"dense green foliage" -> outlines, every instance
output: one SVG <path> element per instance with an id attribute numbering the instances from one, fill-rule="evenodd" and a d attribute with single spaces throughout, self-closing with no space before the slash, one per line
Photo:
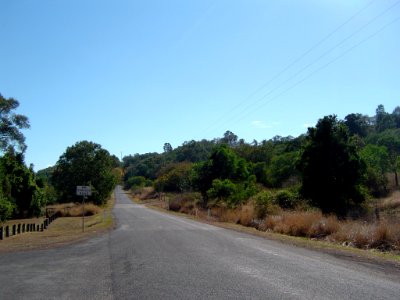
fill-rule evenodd
<path id="1" fill-rule="evenodd" d="M 25 142 L 25 138 L 20 130 L 23 129 L 29 128 L 29 122 L 27 117 L 18 113 L 17 115 L 14 111 L 19 107 L 19 102 L 13 98 L 4 98 L 0 93 L 0 152 L 5 152 L 11 148 L 13 149 L 18 148 L 22 152 L 24 152 L 26 148 Z"/>
<path id="2" fill-rule="evenodd" d="M 41 215 L 42 210 L 48 199 L 42 180 L 38 179 L 33 171 L 32 167 L 26 167 L 24 160 L 24 152 L 26 149 L 25 138 L 21 130 L 29 128 L 29 122 L 27 117 L 15 112 L 19 105 L 18 101 L 12 98 L 4 98 L 0 93 L 0 155 L 0 194 L 0 223 L 13 217 L 28 217 Z"/>
<path id="3" fill-rule="evenodd" d="M 28 168 L 24 163 L 24 159 L 23 154 L 10 151 L 0 158 L 0 205 L 1 219 L 4 220 L 9 218 L 12 216 L 18 217 L 39 216 L 42 208 L 47 202 L 45 191 L 41 185 L 41 182 L 36 177 L 32 169 Z"/>
<path id="4" fill-rule="evenodd" d="M 350 206 L 350 204 L 357 204 L 364 200 L 359 188 L 364 170 L 364 165 L 359 156 L 355 147 L 350 141 L 347 127 L 337 120 L 336 116 L 327 116 L 320 120 L 315 128 L 309 128 L 308 133 L 308 140 L 300 160 L 299 167 L 302 177 L 302 187 L 301 191 L 303 196 L 312 200 L 313 205 L 320 207 L 325 212 L 333 212 L 344 214 Z"/>
<path id="5" fill-rule="evenodd" d="M 108 151 L 103 149 L 100 145 L 92 142 L 83 141 L 77 143 L 73 146 L 67 148 L 65 153 L 61 155 L 56 165 L 51 177 L 51 181 L 59 195 L 59 201 L 71 201 L 77 199 L 76 190 L 76 186 L 92 186 L 92 194 L 88 199 L 96 204 L 103 204 L 113 189 L 116 183 L 116 179 L 113 170 L 116 166 L 115 159 L 110 155 Z"/>
<path id="6" fill-rule="evenodd" d="M 139 176 L 152 181 L 156 191 L 175 192 L 197 191 L 201 193 L 204 205 L 222 203 L 231 206 L 240 205 L 265 188 L 285 190 L 273 192 L 272 196 L 255 197 L 255 202 L 265 202 L 285 208 L 293 208 L 302 201 L 320 208 L 325 212 L 333 212 L 343 215 L 350 209 L 355 208 L 367 197 L 382 197 L 395 187 L 390 184 L 389 176 L 398 185 L 397 175 L 400 165 L 400 107 L 396 107 L 392 113 L 386 113 L 383 105 L 379 105 L 373 117 L 355 113 L 349 114 L 342 120 L 338 120 L 336 116 L 327 116 L 318 121 L 317 127 L 309 128 L 307 134 L 294 138 L 277 136 L 269 140 L 246 142 L 230 131 L 225 132 L 223 137 L 211 140 L 192 141 L 186 142 L 181 146 L 174 148 L 168 143 L 164 144 L 163 153 L 136 154 L 124 158 L 125 184 L 131 182 L 135 177 Z"/>

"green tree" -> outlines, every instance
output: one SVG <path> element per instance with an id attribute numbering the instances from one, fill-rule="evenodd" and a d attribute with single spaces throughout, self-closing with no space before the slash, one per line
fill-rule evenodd
<path id="1" fill-rule="evenodd" d="M 0 151 L 5 152 L 9 149 L 9 147 L 13 148 L 17 147 L 20 151 L 24 152 L 26 148 L 25 142 L 25 138 L 20 130 L 23 129 L 29 128 L 29 122 L 27 117 L 23 115 L 14 113 L 14 111 L 19 107 L 19 102 L 12 98 L 4 98 L 0 93 Z"/>
<path id="2" fill-rule="evenodd" d="M 223 180 L 228 179 L 235 183 L 245 182 L 251 177 L 255 180 L 255 176 L 250 176 L 247 162 L 243 159 L 237 156 L 234 151 L 225 144 L 216 147 L 207 161 L 194 166 L 194 184 L 203 195 L 204 203 L 205 205 L 209 196 L 207 192 L 212 186 L 213 181 L 216 179 Z"/>
<path id="3" fill-rule="evenodd" d="M 161 168 L 166 163 L 163 155 L 156 153 L 148 153 L 144 154 L 140 154 L 130 155 L 123 158 L 123 162 L 125 170 L 125 176 L 124 178 L 125 182 L 129 178 L 133 176 L 142 176 L 148 179 L 153 180 L 157 178 L 157 174 Z"/>
<path id="4" fill-rule="evenodd" d="M 368 116 L 367 116 L 360 114 L 350 114 L 345 117 L 345 119 L 344 124 L 347 126 L 349 131 L 350 135 L 358 135 L 361 137 L 365 137 L 368 133 L 369 126 L 368 121 Z"/>
<path id="5" fill-rule="evenodd" d="M 349 135 L 347 129 L 336 117 L 331 115 L 319 120 L 315 128 L 308 128 L 308 141 L 298 166 L 302 176 L 302 183 L 301 192 L 304 197 L 310 199 L 313 204 L 321 208 L 325 213 L 334 212 L 341 215 L 345 214 L 347 210 L 351 205 L 359 203 L 364 200 L 359 188 L 361 183 L 364 165 L 357 153 L 356 149 L 350 142 Z"/>
<path id="6" fill-rule="evenodd" d="M 128 179 L 125 183 L 125 189 L 136 188 L 138 188 L 146 186 L 147 181 L 145 177 L 141 176 L 133 176 L 129 178 Z"/>
<path id="7" fill-rule="evenodd" d="M 92 196 L 89 197 L 89 201 L 92 201 L 97 204 L 103 204 L 115 186 L 116 180 L 115 176 L 113 172 L 115 162 L 109 152 L 101 147 L 101 145 L 91 142 L 85 141 L 81 141 L 72 146 L 67 148 L 65 153 L 61 155 L 56 165 L 51 178 L 52 183 L 59 194 L 62 201 L 71 201 L 76 199 L 76 186 L 92 186 Z"/>
<path id="8" fill-rule="evenodd" d="M 181 192 L 190 191 L 191 187 L 192 169 L 192 163 L 186 162 L 182 162 L 178 163 L 174 163 L 169 165 L 161 171 L 159 176 L 154 184 L 157 191 L 176 192 Z"/>
<path id="9" fill-rule="evenodd" d="M 397 160 L 399 155 L 400 157 L 400 129 L 388 129 L 378 135 L 377 138 L 376 144 L 381 146 L 385 146 L 387 148 L 389 155 L 389 159 L 391 171 L 394 173 L 396 186 L 400 185 L 399 184 L 398 179 L 398 175 Z"/>
<path id="10" fill-rule="evenodd" d="M 297 162 L 299 158 L 299 152 L 289 152 L 274 156 L 268 169 L 267 174 L 267 182 L 273 187 L 282 187 L 283 184 L 290 179 L 299 176 L 299 174 L 296 168 Z"/>
<path id="11" fill-rule="evenodd" d="M 393 110 L 392 115 L 392 116 L 396 125 L 396 128 L 400 128 L 400 106 L 398 106 Z"/>
<path id="12" fill-rule="evenodd" d="M 393 116 L 393 115 L 390 114 L 386 112 L 384 106 L 381 104 L 377 106 L 376 113 L 376 131 L 378 132 L 382 132 L 388 129 L 395 128 L 396 126 L 395 120 Z"/>
<path id="13" fill-rule="evenodd" d="M 389 156 L 387 149 L 383 146 L 368 144 L 360 151 L 360 156 L 366 164 L 367 167 L 366 172 L 366 184 L 369 189 L 371 194 L 376 197 L 382 196 L 387 193 L 387 178 L 385 174 L 389 169 L 390 165 Z"/>
<path id="14" fill-rule="evenodd" d="M 173 149 L 170 143 L 164 143 L 163 149 L 165 153 L 169 153 L 173 151 Z"/>
<path id="15" fill-rule="evenodd" d="M 228 130 L 224 133 L 224 137 L 221 139 L 221 143 L 226 144 L 231 147 L 237 146 L 238 136 L 236 135 L 232 132 Z"/>
<path id="16" fill-rule="evenodd" d="M 0 186 L 3 205 L 5 200 L 9 202 L 8 209 L 12 206 L 13 208 L 13 215 L 20 217 L 40 216 L 42 207 L 46 204 L 46 200 L 43 189 L 39 186 L 33 170 L 27 167 L 24 162 L 24 157 L 22 153 L 15 153 L 11 148 L 4 156 L 0 158 Z"/>

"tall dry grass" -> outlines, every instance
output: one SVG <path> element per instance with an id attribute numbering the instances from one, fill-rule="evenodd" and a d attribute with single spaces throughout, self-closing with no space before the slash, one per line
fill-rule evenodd
<path id="1" fill-rule="evenodd" d="M 378 205 L 379 210 L 383 211 L 388 210 L 392 210 L 400 208 L 400 191 L 395 191 L 388 197 L 379 202 Z"/>
<path id="2" fill-rule="evenodd" d="M 288 235 L 305 237 L 323 239 L 349 246 L 353 246 L 358 248 L 369 249 L 373 248 L 383 250 L 389 250 L 400 251 L 400 223 L 390 223 L 384 220 L 377 222 L 370 223 L 350 220 L 346 221 L 339 221 L 334 215 L 325 216 L 319 211 L 286 211 L 278 215 L 267 216 L 259 226 L 259 230 L 275 232 Z"/>
<path id="3" fill-rule="evenodd" d="M 246 226 L 254 226 L 254 221 L 256 218 L 256 212 L 253 203 L 249 203 L 234 209 L 226 208 L 222 208 L 218 210 L 216 214 L 220 222 L 229 222 L 239 224 Z"/>
<path id="4" fill-rule="evenodd" d="M 267 230 L 283 234 L 306 237 L 316 237 L 321 238 L 331 234 L 339 229 L 339 222 L 335 216 L 323 216 L 320 211 L 285 211 L 278 215 L 267 216 L 258 228 L 261 230 L 267 231 Z"/>
<path id="5" fill-rule="evenodd" d="M 53 213 L 55 213 L 62 217 L 77 217 L 82 216 L 83 208 L 82 204 L 70 203 L 66 203 L 62 204 L 58 204 L 47 207 L 52 209 Z M 90 216 L 95 215 L 101 212 L 101 208 L 97 206 L 92 203 L 86 203 L 84 206 L 84 215 L 86 216 Z"/>
<path id="6" fill-rule="evenodd" d="M 367 249 L 376 248 L 382 250 L 400 250 L 400 223 L 394 223 L 390 224 L 384 220 L 382 221 L 373 223 L 369 223 L 357 221 L 350 221 L 342 222 L 340 229 L 330 236 L 330 240 L 357 247 Z"/>

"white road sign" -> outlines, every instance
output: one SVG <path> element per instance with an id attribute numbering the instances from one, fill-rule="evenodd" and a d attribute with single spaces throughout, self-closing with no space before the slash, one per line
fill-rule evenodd
<path id="1" fill-rule="evenodd" d="M 79 196 L 90 196 L 91 194 L 91 187 L 89 186 L 77 186 L 76 190 L 76 194 Z"/>

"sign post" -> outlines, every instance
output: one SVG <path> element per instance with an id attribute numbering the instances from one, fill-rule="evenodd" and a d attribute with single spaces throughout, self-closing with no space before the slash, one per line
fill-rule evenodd
<path id="1" fill-rule="evenodd" d="M 91 195 L 91 187 L 89 186 L 77 186 L 76 190 L 76 194 L 79 196 L 83 196 L 82 207 L 82 232 L 84 232 L 84 209 L 85 201 L 86 197 Z"/>

